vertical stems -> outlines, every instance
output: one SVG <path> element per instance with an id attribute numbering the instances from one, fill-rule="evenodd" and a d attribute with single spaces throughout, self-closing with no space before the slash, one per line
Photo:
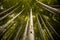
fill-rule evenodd
<path id="1" fill-rule="evenodd" d="M 19 27 L 19 28 L 15 37 L 14 40 L 18 40 L 18 36 L 21 31 L 22 27 L 23 26 Z"/>
<path id="2" fill-rule="evenodd" d="M 32 11 L 32 7 L 30 10 L 30 21 L 29 32 L 29 40 L 34 40 L 34 34 L 33 23 Z"/>
<path id="3" fill-rule="evenodd" d="M 25 29 L 23 36 L 23 39 L 21 40 L 26 40 L 27 33 L 28 25 L 28 21 L 27 21 Z"/>
<path id="4" fill-rule="evenodd" d="M 38 28 L 40 33 L 41 39 L 41 40 L 45 40 L 45 38 L 42 31 L 42 27 L 38 18 L 37 16 Z"/>

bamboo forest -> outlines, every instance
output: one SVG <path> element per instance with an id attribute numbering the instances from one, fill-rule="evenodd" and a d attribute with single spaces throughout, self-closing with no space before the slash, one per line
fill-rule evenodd
<path id="1" fill-rule="evenodd" d="M 0 0 L 0 40 L 60 40 L 60 0 Z"/>

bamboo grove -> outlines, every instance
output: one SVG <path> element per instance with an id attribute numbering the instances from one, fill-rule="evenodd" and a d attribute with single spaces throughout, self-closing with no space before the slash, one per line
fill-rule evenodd
<path id="1" fill-rule="evenodd" d="M 59 7 L 60 9 L 59 0 L 0 0 L 0 40 L 60 40 L 60 10 Z"/>

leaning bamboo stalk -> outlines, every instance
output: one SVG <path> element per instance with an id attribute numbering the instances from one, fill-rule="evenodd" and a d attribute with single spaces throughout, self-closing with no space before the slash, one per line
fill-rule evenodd
<path id="1" fill-rule="evenodd" d="M 11 11 L 11 12 L 0 18 L 0 20 L 2 20 L 8 16 L 8 15 L 12 14 L 15 10 L 19 8 L 19 5 L 18 7 Z"/>
<path id="2" fill-rule="evenodd" d="M 49 5 L 52 7 L 56 8 L 60 8 L 60 5 Z"/>
<path id="3" fill-rule="evenodd" d="M 25 27 L 24 27 L 20 30 L 22 31 L 18 34 L 20 34 L 18 38 L 18 40 L 22 40 L 23 35 Z"/>
<path id="4" fill-rule="evenodd" d="M 4 29 L 6 26 L 7 26 L 15 19 L 24 11 L 24 9 L 21 11 L 14 17 L 5 24 L 2 26 L 0 26 L 0 30 Z"/>
<path id="5" fill-rule="evenodd" d="M 39 26 L 38 27 L 40 33 L 41 39 L 41 40 L 45 40 L 45 38 L 42 31 L 42 27 L 38 18 L 37 16 L 37 21 Z"/>
<path id="6" fill-rule="evenodd" d="M 18 5 L 18 3 L 16 3 L 16 4 L 4 11 L 0 13 L 0 15 L 1 15 L 8 11 L 12 9 Z"/>
<path id="7" fill-rule="evenodd" d="M 9 40 L 12 38 L 13 34 L 16 34 L 14 32 L 16 31 L 17 27 L 16 25 L 16 27 L 6 39 Z M 11 26 L 10 25 L 10 27 L 11 27 Z M 9 27 L 9 29 L 10 29 L 10 28 Z M 6 32 L 5 31 L 5 33 L 6 33 Z"/>
<path id="8" fill-rule="evenodd" d="M 9 31 L 11 28 L 5 33 L 1 39 L 4 40 L 5 39 L 6 40 L 11 34 L 11 32 L 12 34 L 16 27 L 16 25 L 14 25 L 12 27 L 14 26 L 14 28 L 13 30 L 9 32 Z M 16 24 L 15 22 L 14 24 Z M 6 35 L 7 35 L 7 36 L 6 37 Z"/>
<path id="9" fill-rule="evenodd" d="M 52 11 L 47 8 L 42 7 L 55 15 L 59 15 L 58 14 L 54 14 L 56 13 Z"/>
<path id="10" fill-rule="evenodd" d="M 21 30 L 23 27 L 22 26 L 20 27 L 19 28 L 15 37 L 14 36 L 14 40 L 17 40 L 18 36 L 21 31 Z"/>
<path id="11" fill-rule="evenodd" d="M 21 40 L 26 40 L 27 31 L 28 27 L 28 20 L 25 28 L 25 31 L 23 35 L 23 39 Z"/>
<path id="12" fill-rule="evenodd" d="M 55 14 L 59 16 L 60 15 L 60 11 L 57 9 L 47 5 L 37 0 L 35 1 L 42 6 L 44 7 L 42 8 L 45 8 L 48 12 L 47 8 L 48 9 L 54 13 L 52 14 Z"/>
<path id="13" fill-rule="evenodd" d="M 29 40 L 34 40 L 34 34 L 33 23 L 32 11 L 32 7 L 30 10 L 30 21 L 29 32 L 28 36 L 29 34 Z"/>
<path id="14" fill-rule="evenodd" d="M 14 30 L 7 39 L 8 40 L 14 40 L 14 38 L 15 38 L 18 32 L 19 31 L 20 32 L 21 31 L 22 27 L 20 24 L 17 24 L 16 28 Z M 12 37 L 13 39 L 11 39 Z M 20 31 L 19 30 L 20 29 Z"/>
<path id="15" fill-rule="evenodd" d="M 15 23 L 11 23 L 8 27 L 1 32 L 0 33 L 0 38 L 7 32 L 10 27 L 11 29 L 12 24 L 13 24 Z"/>
<path id="16" fill-rule="evenodd" d="M 47 24 L 48 24 L 51 29 L 51 31 L 52 29 L 54 33 L 60 38 L 60 36 L 55 30 L 53 27 L 44 16 L 43 16 Z"/>
<path id="17" fill-rule="evenodd" d="M 55 40 L 54 39 L 48 28 L 47 28 L 45 23 L 44 22 L 43 18 L 42 17 L 40 13 L 40 17 L 43 24 L 49 35 L 51 39 L 51 40 Z"/>

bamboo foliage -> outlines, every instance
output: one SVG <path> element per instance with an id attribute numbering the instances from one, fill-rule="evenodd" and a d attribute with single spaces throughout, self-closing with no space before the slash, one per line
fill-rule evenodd
<path id="1" fill-rule="evenodd" d="M 60 38 L 60 33 L 59 35 L 60 31 L 59 33 L 60 29 L 59 31 L 58 28 L 59 30 L 60 26 L 60 21 L 59 23 L 60 18 L 59 19 L 60 15 L 60 11 L 58 9 L 51 7 L 53 6 L 48 6 L 51 4 L 55 4 L 56 2 L 55 1 L 57 0 L 50 1 L 52 0 L 22 0 L 24 1 L 20 0 L 1 0 L 0 7 L 1 8 L 3 6 L 4 9 L 3 10 L 1 9 L 0 12 L 1 10 L 0 15 L 0 40 L 59 40 Z M 51 23 L 49 22 L 54 21 L 56 20 L 57 22 Z M 50 17 L 48 18 L 44 16 L 46 16 Z M 59 25 L 58 27 L 57 21 L 59 24 Z M 54 28 L 55 26 L 56 28 L 56 29 Z M 53 17 L 54 15 L 54 19 Z M 58 29 L 58 31 L 57 33 L 57 31 Z"/>

